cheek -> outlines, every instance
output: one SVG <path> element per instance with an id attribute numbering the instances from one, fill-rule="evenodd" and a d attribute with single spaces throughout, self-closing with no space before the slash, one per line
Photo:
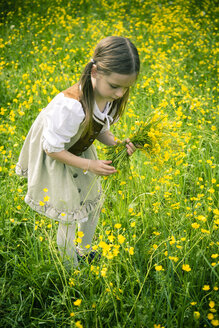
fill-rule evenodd
<path id="1" fill-rule="evenodd" d="M 103 87 L 103 91 L 105 91 L 108 95 L 108 93 L 112 93 L 113 91 L 109 86 L 108 84 L 104 84 Z"/>

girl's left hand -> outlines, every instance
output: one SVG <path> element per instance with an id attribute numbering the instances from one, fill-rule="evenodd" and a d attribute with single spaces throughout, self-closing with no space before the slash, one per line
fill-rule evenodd
<path id="1" fill-rule="evenodd" d="M 135 152 L 136 148 L 132 142 L 131 142 L 129 138 L 125 139 L 127 151 L 129 156 L 130 156 Z"/>

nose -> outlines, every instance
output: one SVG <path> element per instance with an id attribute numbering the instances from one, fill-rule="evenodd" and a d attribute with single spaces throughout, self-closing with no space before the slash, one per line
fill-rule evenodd
<path id="1" fill-rule="evenodd" d="M 124 95 L 125 91 L 124 88 L 118 88 L 115 93 L 116 97 L 120 98 Z"/>

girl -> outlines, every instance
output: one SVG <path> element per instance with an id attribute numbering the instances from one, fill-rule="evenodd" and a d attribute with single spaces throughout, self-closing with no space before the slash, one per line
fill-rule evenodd
<path id="1" fill-rule="evenodd" d="M 104 144 L 112 146 L 116 144 L 115 138 L 109 129 L 111 124 L 118 120 L 125 108 L 128 99 L 129 89 L 134 83 L 138 75 L 140 66 L 139 56 L 136 48 L 128 38 L 110 36 L 100 41 L 95 49 L 93 57 L 86 66 L 79 82 L 66 90 L 58 94 L 38 116 L 32 126 L 27 136 L 20 154 L 16 169 L 17 175 L 28 177 L 28 190 L 25 201 L 31 208 L 48 217 L 59 221 L 57 236 L 57 244 L 62 255 L 73 259 L 76 265 L 79 258 L 88 254 L 92 257 L 95 253 L 91 252 L 91 244 L 97 223 L 101 205 L 101 187 L 99 179 L 95 179 L 96 176 L 107 176 L 116 173 L 116 169 L 110 165 L 112 161 L 98 160 L 93 141 L 97 139 Z M 82 239 L 76 250 L 75 237 L 76 223 Z M 135 150 L 134 145 L 126 139 L 127 152 L 130 156 Z"/>

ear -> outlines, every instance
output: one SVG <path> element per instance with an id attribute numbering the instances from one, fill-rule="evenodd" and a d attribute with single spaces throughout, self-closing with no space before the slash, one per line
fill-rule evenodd
<path id="1" fill-rule="evenodd" d="M 97 67 L 94 63 L 91 69 L 91 76 L 94 78 L 96 78 L 97 74 Z"/>

